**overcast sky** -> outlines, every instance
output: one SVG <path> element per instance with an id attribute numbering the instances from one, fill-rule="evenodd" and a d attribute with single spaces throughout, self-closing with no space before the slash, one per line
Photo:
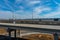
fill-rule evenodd
<path id="1" fill-rule="evenodd" d="M 16 19 L 31 19 L 32 17 L 32 12 L 33 14 L 33 18 L 60 18 L 60 0 L 0 0 L 0 19 L 9 19 L 13 18 L 13 14 L 14 15 Z"/>

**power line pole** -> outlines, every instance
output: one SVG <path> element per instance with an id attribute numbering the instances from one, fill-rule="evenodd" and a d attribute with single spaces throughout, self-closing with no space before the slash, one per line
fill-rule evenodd
<path id="1" fill-rule="evenodd" d="M 33 23 L 33 8 L 32 10 L 32 25 Z"/>
<path id="2" fill-rule="evenodd" d="M 15 11 L 13 11 L 12 14 L 13 20 L 13 24 L 17 23 L 15 21 Z"/>

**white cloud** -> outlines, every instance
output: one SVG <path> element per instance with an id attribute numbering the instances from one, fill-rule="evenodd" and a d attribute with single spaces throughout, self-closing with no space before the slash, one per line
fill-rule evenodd
<path id="1" fill-rule="evenodd" d="M 33 14 L 34 18 L 38 18 L 42 16 L 38 15 L 43 12 L 41 11 L 50 11 L 52 9 L 48 7 L 36 7 L 35 9 L 34 7 Z"/>
<path id="2" fill-rule="evenodd" d="M 56 5 L 60 6 L 60 2 L 59 4 L 56 0 L 53 0 L 55 4 L 58 4 Z"/>
<path id="3" fill-rule="evenodd" d="M 10 11 L 1 11 L 0 9 L 0 19 L 12 19 L 14 14 L 15 18 L 16 19 L 20 19 L 27 18 L 26 15 L 21 15 L 17 13 L 20 12 L 18 13 L 22 12 L 21 13 L 24 11 L 19 11 L 14 13 Z"/>
<path id="4" fill-rule="evenodd" d="M 45 15 L 43 17 L 47 18 L 54 17 L 56 15 L 60 15 L 60 12 L 59 11 L 55 11 L 57 12 L 53 12 Z"/>
<path id="5" fill-rule="evenodd" d="M 55 15 L 60 15 L 60 5 L 56 10 L 56 11 L 49 13 L 44 15 L 43 17 L 48 18 L 52 18 L 53 16 L 53 18 L 57 16 Z"/>
<path id="6" fill-rule="evenodd" d="M 31 7 L 35 5 L 36 4 L 40 3 L 42 1 L 38 0 L 25 0 L 27 4 L 27 6 Z"/>
<path id="7" fill-rule="evenodd" d="M 12 19 L 14 14 L 14 18 L 17 19 L 25 19 L 33 17 L 31 15 L 31 14 L 28 13 L 30 12 L 18 11 L 14 13 L 10 11 L 1 11 L 0 9 L 0 19 Z M 19 14 L 18 15 L 18 13 L 19 13 Z"/>
<path id="8" fill-rule="evenodd" d="M 9 5 L 9 1 L 8 0 L 4 0 L 4 1 L 6 5 L 7 6 L 13 11 L 14 11 L 13 7 Z"/>
<path id="9" fill-rule="evenodd" d="M 16 3 L 23 1 L 21 0 L 16 0 Z"/>
<path id="10" fill-rule="evenodd" d="M 12 12 L 8 11 L 1 11 L 0 9 L 0 19 L 7 19 L 12 18 Z"/>
<path id="11" fill-rule="evenodd" d="M 32 13 L 27 11 L 21 10 L 19 10 L 15 12 L 16 14 L 16 18 L 19 19 L 27 19 L 32 18 Z"/>
<path id="12" fill-rule="evenodd" d="M 23 6 L 19 6 L 19 9 L 23 10 L 25 8 Z"/>
<path id="13" fill-rule="evenodd" d="M 33 12 L 33 18 L 51 18 L 57 16 L 55 15 L 60 15 L 60 10 L 59 12 L 60 8 L 59 10 L 60 7 L 60 6 L 59 6 L 57 11 L 46 14 L 43 16 L 38 15 L 43 11 L 48 11 L 53 10 L 49 7 L 41 6 L 37 7 L 34 7 L 33 10 L 34 11 L 31 13 L 27 11 L 22 11 L 24 10 L 21 11 L 20 9 L 19 13 L 21 13 L 21 15 L 19 14 L 15 15 L 19 17 L 16 18 L 22 18 L 20 19 L 25 18 L 32 18 L 32 14 Z M 26 0 L 28 5 L 31 6 L 35 5 L 36 4 L 42 2 L 39 0 Z M 59 5 L 56 1 L 55 3 Z M 52 1 L 50 0 L 46 2 Z M 50 5 L 49 2 L 48 5 Z M 22 6 L 22 8 L 23 8 L 23 7 Z M 17 13 L 18 13 L 19 12 L 17 12 Z"/>
<path id="14" fill-rule="evenodd" d="M 30 0 L 29 5 L 33 5 L 41 2 L 39 1 L 31 1 Z"/>
<path id="15" fill-rule="evenodd" d="M 49 13 L 43 16 L 38 15 L 44 10 L 51 10 L 51 9 L 47 7 L 45 8 L 41 7 L 43 8 L 40 7 L 38 7 L 34 9 L 33 12 L 33 18 L 48 18 L 53 17 L 57 15 L 60 15 L 60 11 L 57 11 Z M 18 19 L 29 19 L 30 18 L 31 20 L 32 16 L 32 12 L 25 11 L 21 10 L 17 11 L 15 13 L 15 18 Z M 13 13 L 9 11 L 0 11 L 0 19 L 5 19 L 14 18 L 12 17 L 13 15 L 12 16 Z"/>

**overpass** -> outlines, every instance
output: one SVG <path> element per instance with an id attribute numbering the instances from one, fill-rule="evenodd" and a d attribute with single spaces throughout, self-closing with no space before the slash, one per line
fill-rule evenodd
<path id="1" fill-rule="evenodd" d="M 12 29 L 14 29 L 26 30 L 37 32 L 49 33 L 53 34 L 54 33 L 55 40 L 59 39 L 58 38 L 58 34 L 60 33 L 60 26 L 56 25 L 43 25 L 31 24 L 19 24 L 7 23 L 0 23 L 0 27 L 3 27 L 9 29 L 7 30 Z M 15 38 L 16 36 L 16 30 L 15 31 Z M 9 34 L 11 37 L 10 31 Z"/>
<path id="2" fill-rule="evenodd" d="M 0 27 L 8 28 L 15 29 L 26 30 L 30 30 L 38 32 L 40 32 L 40 30 L 45 31 L 53 32 L 57 32 L 60 33 L 60 26 L 58 25 L 44 25 L 32 24 L 19 24 L 7 23 L 0 23 Z"/>

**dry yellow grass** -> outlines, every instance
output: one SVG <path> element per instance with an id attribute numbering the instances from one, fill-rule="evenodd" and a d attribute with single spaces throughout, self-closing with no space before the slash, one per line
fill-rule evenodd
<path id="1" fill-rule="evenodd" d="M 29 35 L 23 36 L 24 39 L 33 40 L 54 40 L 54 39 L 52 35 L 44 34 L 33 34 Z"/>
<path id="2" fill-rule="evenodd" d="M 7 29 L 1 28 L 0 29 L 0 35 L 3 35 L 7 33 L 6 30 Z"/>

